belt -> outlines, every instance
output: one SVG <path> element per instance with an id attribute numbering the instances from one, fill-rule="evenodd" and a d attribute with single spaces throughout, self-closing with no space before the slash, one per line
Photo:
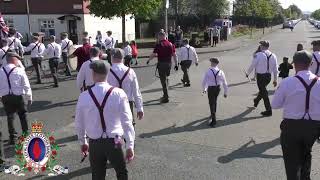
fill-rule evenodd
<path id="1" fill-rule="evenodd" d="M 294 119 L 284 118 L 283 121 L 301 121 L 310 122 L 319 123 L 320 125 L 320 120 L 316 120 L 302 119 Z"/>
<path id="2" fill-rule="evenodd" d="M 211 87 L 212 88 L 216 88 L 221 86 L 219 85 L 215 86 L 207 86 L 210 88 Z"/>
<path id="3" fill-rule="evenodd" d="M 257 73 L 257 75 L 271 75 L 271 73 Z"/>
<path id="4" fill-rule="evenodd" d="M 105 137 L 107 138 L 103 138 L 93 139 L 89 138 L 89 141 L 93 142 L 104 141 L 106 140 L 109 141 L 107 140 L 114 141 L 114 138 L 113 138 Z"/>

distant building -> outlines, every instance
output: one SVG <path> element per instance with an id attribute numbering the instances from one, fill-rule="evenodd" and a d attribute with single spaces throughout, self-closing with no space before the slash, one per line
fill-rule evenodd
<path id="1" fill-rule="evenodd" d="M 46 36 L 55 35 L 59 38 L 61 32 L 68 32 L 71 39 L 76 43 L 81 43 L 81 39 L 83 31 L 87 31 L 92 38 L 92 41 L 95 42 L 95 37 L 98 30 L 100 30 L 106 37 L 106 31 L 110 30 L 113 31 L 113 37 L 121 42 L 122 38 L 122 23 L 121 18 L 116 17 L 111 20 L 107 19 L 102 19 L 89 14 L 89 9 L 87 8 L 88 2 L 84 2 L 83 0 L 29 0 L 30 23 L 31 33 L 36 32 L 43 32 Z M 8 26 L 16 28 L 22 35 L 26 37 L 29 31 L 28 25 L 27 6 L 26 0 L 0 0 L 0 11 L 4 16 L 5 21 Z M 135 19 L 128 15 L 126 18 L 126 39 L 131 40 L 135 39 Z M 27 41 L 24 37 L 23 41 Z"/>

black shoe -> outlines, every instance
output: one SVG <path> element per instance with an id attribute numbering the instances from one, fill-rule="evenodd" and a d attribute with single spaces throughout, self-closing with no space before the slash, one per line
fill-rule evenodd
<path id="1" fill-rule="evenodd" d="M 169 101 L 169 99 L 165 97 L 164 97 L 160 99 L 160 103 L 168 103 Z"/>
<path id="2" fill-rule="evenodd" d="M 190 87 L 192 85 L 189 83 L 185 84 L 184 83 L 184 87 Z"/>
<path id="3" fill-rule="evenodd" d="M 136 62 L 135 64 L 137 67 L 138 63 L 138 62 Z"/>
<path id="4" fill-rule="evenodd" d="M 60 86 L 57 84 L 54 85 L 55 89 L 56 88 Z"/>
<path id="5" fill-rule="evenodd" d="M 37 81 L 36 84 L 42 84 L 42 82 L 41 81 Z"/>
<path id="6" fill-rule="evenodd" d="M 257 101 L 257 99 L 252 100 L 254 101 L 254 106 L 256 109 L 257 105 L 258 107 L 259 101 Z"/>
<path id="7" fill-rule="evenodd" d="M 262 117 L 263 116 L 267 116 L 266 117 L 272 116 L 272 111 L 263 111 L 265 112 L 261 112 Z"/>
<path id="8" fill-rule="evenodd" d="M 182 78 L 181 81 L 184 85 L 185 83 L 185 82 Z"/>
<path id="9" fill-rule="evenodd" d="M 210 124 L 208 125 L 213 128 L 214 126 L 215 128 L 216 122 L 217 121 L 212 120 Z"/>

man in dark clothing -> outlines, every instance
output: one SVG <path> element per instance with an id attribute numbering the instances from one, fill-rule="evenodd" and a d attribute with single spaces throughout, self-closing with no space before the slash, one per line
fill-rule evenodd
<path id="1" fill-rule="evenodd" d="M 77 59 L 77 71 L 79 71 L 81 67 L 84 62 L 90 59 L 90 48 L 92 47 L 89 42 L 89 38 L 88 37 L 84 37 L 83 40 L 83 46 L 76 49 L 73 53 L 74 54 L 72 54 L 68 57 L 71 58 L 77 57 L 78 61 Z"/>
<path id="2" fill-rule="evenodd" d="M 178 70 L 177 59 L 176 55 L 175 46 L 166 39 L 166 36 L 164 32 L 160 32 L 158 36 L 159 40 L 159 42 L 154 49 L 153 53 L 151 54 L 149 60 L 147 61 L 147 65 L 154 57 L 158 56 L 158 62 L 157 66 L 162 86 L 163 90 L 163 94 L 164 94 L 160 101 L 162 102 L 160 103 L 167 103 L 169 102 L 168 89 L 168 78 L 170 75 L 171 68 L 172 64 L 171 59 L 173 56 L 175 63 L 175 68 L 176 72 Z"/>
<path id="3" fill-rule="evenodd" d="M 288 57 L 284 57 L 283 59 L 283 63 L 281 63 L 278 69 L 280 73 L 279 72 L 279 77 L 283 78 L 283 79 L 288 77 L 289 75 L 290 68 L 291 69 L 293 69 L 293 66 L 292 65 L 288 63 Z"/>

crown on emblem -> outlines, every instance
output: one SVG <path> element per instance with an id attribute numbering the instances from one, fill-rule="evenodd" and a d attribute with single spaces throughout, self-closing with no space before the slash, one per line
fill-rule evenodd
<path id="1" fill-rule="evenodd" d="M 41 133 L 42 132 L 43 124 L 44 123 L 39 122 L 36 122 L 32 123 L 32 133 Z"/>

